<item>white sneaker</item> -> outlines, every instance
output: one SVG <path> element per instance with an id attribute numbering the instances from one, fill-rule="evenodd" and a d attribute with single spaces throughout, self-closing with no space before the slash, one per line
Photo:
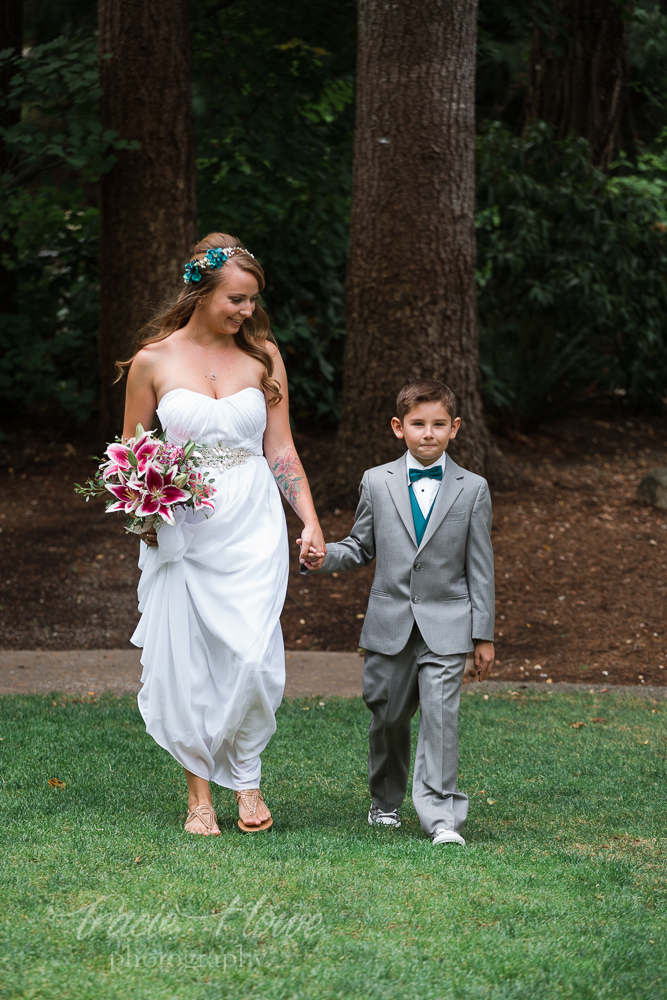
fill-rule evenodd
<path id="1" fill-rule="evenodd" d="M 446 843 L 454 843 L 465 847 L 465 842 L 464 838 L 454 831 L 442 829 L 437 829 L 432 841 L 434 845 Z"/>
<path id="2" fill-rule="evenodd" d="M 369 811 L 368 820 L 369 825 L 374 826 L 383 826 L 395 828 L 399 828 L 401 825 L 398 809 L 388 812 L 383 812 L 377 806 L 372 805 Z"/>

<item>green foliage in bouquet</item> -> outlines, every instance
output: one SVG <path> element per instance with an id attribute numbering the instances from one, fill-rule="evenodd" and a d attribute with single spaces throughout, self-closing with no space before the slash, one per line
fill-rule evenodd
<path id="1" fill-rule="evenodd" d="M 664 200 L 667 189 L 667 154 L 662 140 L 631 169 L 626 159 L 615 164 L 609 177 L 591 165 L 587 142 L 573 137 L 564 142 L 556 142 L 548 125 L 538 122 L 523 139 L 511 135 L 502 125 L 494 124 L 478 139 L 477 230 L 480 339 L 484 393 L 491 407 L 502 416 L 518 420 L 526 427 L 559 415 L 575 403 L 603 392 L 616 392 L 637 408 L 658 409 L 667 394 L 667 336 L 663 319 L 667 310 L 667 219 Z"/>

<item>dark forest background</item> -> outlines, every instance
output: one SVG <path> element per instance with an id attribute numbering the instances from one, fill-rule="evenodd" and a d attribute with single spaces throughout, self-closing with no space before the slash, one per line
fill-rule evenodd
<path id="1" fill-rule="evenodd" d="M 546 0 L 480 0 L 478 35 L 476 123 L 477 135 L 476 213 L 478 301 L 483 394 L 487 411 L 496 422 L 532 428 L 585 401 L 611 397 L 629 409 L 660 411 L 667 400 L 666 306 L 667 158 L 667 2 L 640 2 L 632 9 L 622 55 L 627 63 L 619 122 L 609 156 L 600 154 L 583 135 L 536 116 L 530 53 L 540 18 L 548 15 Z M 353 0 L 274 0 L 270 2 L 200 0 L 191 6 L 193 89 L 199 231 L 223 230 L 239 236 L 261 261 L 268 277 L 265 299 L 276 338 L 288 361 L 294 421 L 335 425 L 339 411 L 345 319 L 344 291 L 351 191 L 357 8 Z M 24 0 L 21 55 L 0 50 L 0 419 L 7 434 L 15 423 L 60 426 L 69 435 L 95 418 L 98 399 L 100 181 L 126 143 L 101 123 L 96 4 L 90 0 Z M 567 47 L 569 26 L 548 24 L 553 57 Z M 160 270 L 160 246 L 148 246 L 146 252 Z M 419 184 L 420 163 L 414 162 L 414 181 Z"/>

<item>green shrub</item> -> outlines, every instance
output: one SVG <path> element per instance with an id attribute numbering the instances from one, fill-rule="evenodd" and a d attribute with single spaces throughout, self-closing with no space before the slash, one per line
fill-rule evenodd
<path id="1" fill-rule="evenodd" d="M 15 301 L 0 302 L 0 394 L 5 408 L 16 411 L 26 407 L 56 407 L 64 419 L 86 420 L 94 410 L 97 399 L 97 366 L 99 213 L 83 190 L 114 164 L 114 149 L 128 146 L 112 132 L 102 130 L 99 114 L 100 91 L 95 36 L 59 39 L 33 48 L 20 58 L 5 50 L 0 61 L 11 64 L 13 73 L 7 93 L 1 97 L 2 109 L 20 111 L 19 121 L 0 129 L 4 169 L 0 182 L 0 234 L 2 238 L 2 269 L 14 279 L 7 283 L 15 293 Z"/>
<path id="2" fill-rule="evenodd" d="M 478 139 L 477 238 L 481 362 L 485 395 L 495 412 L 528 426 L 555 417 L 576 402 L 602 392 L 615 391 L 636 407 L 656 409 L 667 394 L 667 343 L 664 320 L 667 304 L 665 189 L 667 161 L 661 151 L 643 156 L 632 174 L 626 160 L 619 161 L 608 176 L 591 165 L 586 141 L 574 137 L 557 143 L 548 125 L 538 122 L 524 139 L 513 136 L 503 126 L 494 124 Z"/>
<path id="3" fill-rule="evenodd" d="M 19 227 L 16 236 L 17 252 L 15 268 L 18 281 L 18 314 L 0 313 L 0 392 L 5 408 L 46 407 L 59 403 L 63 418 L 78 421 L 87 419 L 95 409 L 97 401 L 97 338 L 99 303 L 98 263 L 99 247 L 99 211 L 85 206 L 81 190 L 64 191 L 44 184 L 35 192 L 24 191 L 20 204 Z"/>
<path id="4" fill-rule="evenodd" d="M 344 288 L 350 204 L 353 133 L 353 76 L 355 49 L 354 6 L 351 2 L 312 4 L 304 0 L 279 0 L 263 8 L 259 18 L 252 0 L 239 0 L 219 12 L 220 5 L 204 2 L 194 26 L 195 116 L 198 162 L 198 203 L 201 231 L 222 230 L 239 236 L 258 258 L 267 272 L 266 306 L 288 370 L 292 410 L 297 419 L 337 420 L 344 337 Z"/>

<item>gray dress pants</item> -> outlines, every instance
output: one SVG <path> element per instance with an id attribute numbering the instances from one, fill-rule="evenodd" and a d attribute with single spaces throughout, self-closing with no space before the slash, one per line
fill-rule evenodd
<path id="1" fill-rule="evenodd" d="M 363 697 L 372 714 L 369 730 L 368 773 L 372 802 L 383 811 L 388 812 L 400 807 L 406 795 L 410 761 L 410 721 L 419 705 L 421 711 L 412 792 L 413 802 L 424 833 L 431 838 L 439 828 L 460 833 L 467 817 L 468 796 L 456 790 L 458 763 L 458 713 L 466 653 L 447 655 L 435 654 L 428 648 L 415 624 L 407 644 L 399 653 L 390 656 L 367 649 L 363 673 Z"/>

